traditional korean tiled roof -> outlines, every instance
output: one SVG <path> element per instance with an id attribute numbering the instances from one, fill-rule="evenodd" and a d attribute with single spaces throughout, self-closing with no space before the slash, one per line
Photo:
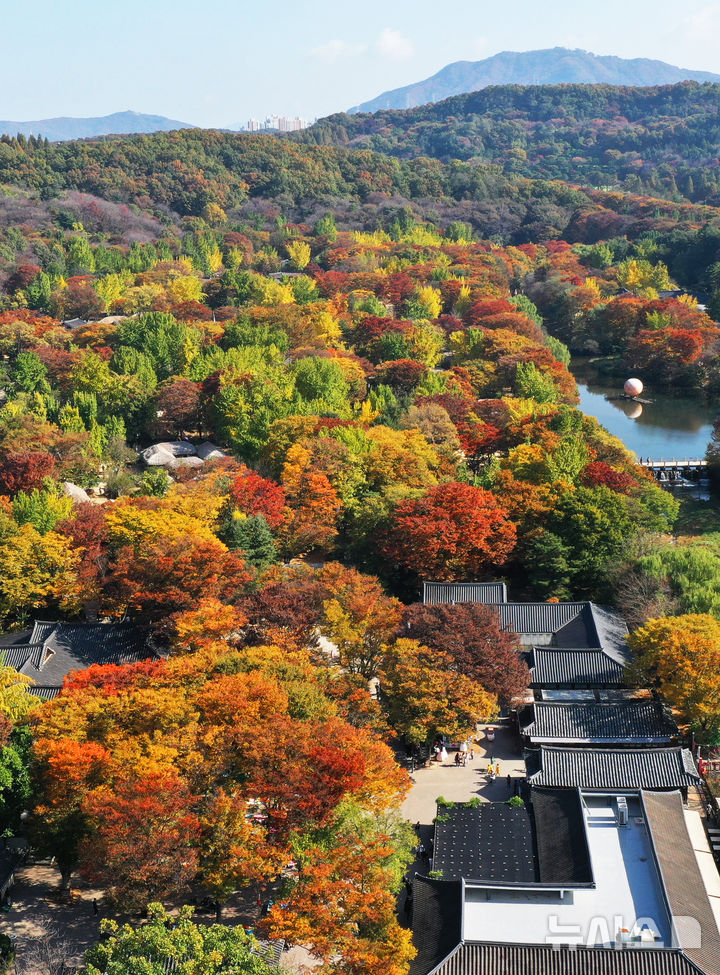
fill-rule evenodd
<path id="1" fill-rule="evenodd" d="M 450 604 L 466 602 L 493 605 L 506 602 L 507 594 L 505 583 L 501 582 L 471 583 L 457 583 L 423 582 L 423 603 L 431 605 L 442 604 Z"/>
<path id="2" fill-rule="evenodd" d="M 534 647 L 530 655 L 531 685 L 538 688 L 564 688 L 575 687 L 598 688 L 624 686 L 624 667 L 601 649 L 575 649 L 540 647 Z"/>
<path id="3" fill-rule="evenodd" d="M 0 654 L 3 658 L 6 665 L 22 672 L 24 667 L 29 666 L 39 670 L 42 663 L 44 652 L 44 643 L 36 643 L 4 648 L 0 648 Z"/>
<path id="4" fill-rule="evenodd" d="M 28 689 L 33 696 L 40 698 L 42 700 L 50 700 L 58 696 L 62 688 L 58 686 L 52 686 L 33 684 Z"/>
<path id="5" fill-rule="evenodd" d="M 521 731 L 535 743 L 578 742 L 604 744 L 669 744 L 678 735 L 678 728 L 660 703 L 649 701 L 635 701 L 619 703 L 571 703 L 537 702 L 522 711 L 520 718 Z"/>
<path id="6" fill-rule="evenodd" d="M 507 602 L 497 606 L 503 625 L 519 634 L 534 633 L 555 633 L 583 614 L 589 605 L 585 602 Z M 597 642 L 590 643 L 578 643 L 577 646 L 599 646 Z"/>
<path id="7" fill-rule="evenodd" d="M 413 882 L 413 941 L 418 953 L 410 966 L 410 975 L 424 975 L 442 962 L 461 940 L 462 886 L 460 881 L 438 880 L 417 875 Z"/>
<path id="8" fill-rule="evenodd" d="M 495 606 L 503 627 L 518 634 L 522 643 L 532 646 L 548 646 L 571 649 L 601 649 L 621 666 L 628 662 L 627 629 L 621 617 L 590 602 L 544 602 L 538 603 L 508 602 Z"/>
<path id="9" fill-rule="evenodd" d="M 657 859 L 679 942 L 688 957 L 707 975 L 720 975 L 720 934 L 713 909 L 710 903 L 692 842 L 687 829 L 680 793 L 642 792 L 642 800 Z"/>
<path id="10" fill-rule="evenodd" d="M 86 668 L 94 664 L 102 665 L 113 664 L 119 665 L 134 663 L 156 656 L 154 652 L 146 647 L 146 632 L 139 627 L 124 623 L 76 623 L 36 621 L 27 642 L 21 645 L 0 646 L 0 654 L 4 654 L 6 664 L 33 679 L 34 683 L 30 688 L 31 692 L 46 699 L 54 695 L 62 686 L 64 679 L 71 671 Z"/>
<path id="11" fill-rule="evenodd" d="M 525 645 L 539 644 L 567 648 L 602 649 L 621 666 L 628 661 L 627 628 L 623 619 L 614 612 L 590 602 L 508 602 L 506 586 L 503 582 L 460 583 L 423 582 L 423 603 L 432 605 L 471 602 L 492 606 L 498 614 L 503 627 L 518 634 Z"/>
<path id="12" fill-rule="evenodd" d="M 622 949 L 585 947 L 568 948 L 549 945 L 525 945 L 466 943 L 458 945 L 454 952 L 433 969 L 416 975 L 702 975 L 702 971 L 680 950 L 656 948 L 648 949 L 626 948 Z"/>
<path id="13" fill-rule="evenodd" d="M 542 745 L 537 753 L 530 753 L 528 760 L 528 782 L 532 785 L 551 787 L 577 786 L 586 791 L 661 790 L 685 789 L 701 781 L 691 754 L 687 749 L 679 748 L 607 749 L 565 748 Z"/>

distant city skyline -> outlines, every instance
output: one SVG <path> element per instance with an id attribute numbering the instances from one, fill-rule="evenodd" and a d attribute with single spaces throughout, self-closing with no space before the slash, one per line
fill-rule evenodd
<path id="1" fill-rule="evenodd" d="M 424 79 L 455 60 L 480 60 L 503 50 L 523 51 L 559 46 L 585 49 L 597 54 L 655 58 L 685 68 L 720 72 L 720 3 L 703 0 L 606 0 L 599 15 L 596 2 L 559 0 L 541 7 L 530 0 L 515 0 L 512 19 L 503 8 L 477 0 L 457 0 L 450 11 L 428 0 L 365 1 L 360 19 L 357 8 L 319 0 L 299 5 L 283 0 L 264 6 L 245 0 L 206 0 L 201 11 L 189 0 L 131 0 L 116 2 L 38 0 L 32 5 L 17 4 L 3 11 L 0 68 L 0 118 L 22 121 L 62 116 L 98 116 L 126 110 L 158 114 L 200 126 L 237 127 L 270 111 L 289 118 L 310 119 L 345 110 L 384 91 Z"/>

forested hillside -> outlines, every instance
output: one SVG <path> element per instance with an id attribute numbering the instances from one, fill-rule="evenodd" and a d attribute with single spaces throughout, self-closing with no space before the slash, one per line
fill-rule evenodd
<path id="1" fill-rule="evenodd" d="M 405 160 L 371 151 L 298 144 L 271 136 L 242 135 L 203 130 L 186 130 L 178 132 L 54 144 L 33 138 L 0 138 L 0 227 L 17 227 L 72 226 L 74 214 L 98 232 L 126 234 L 130 225 L 149 218 L 176 229 L 182 218 L 203 218 L 215 205 L 242 222 L 280 215 L 293 221 L 314 223 L 329 207 L 343 228 L 373 230 L 391 220 L 394 209 L 408 205 L 416 219 L 469 222 L 481 236 L 512 244 L 559 238 L 589 242 L 620 235 L 635 237 L 650 231 L 668 231 L 677 226 L 698 226 L 716 218 L 714 208 L 577 188 L 558 181 L 528 179 L 476 161 L 447 163 L 427 158 Z M 115 204 L 132 206 L 132 211 L 120 211 Z"/>
<path id="2" fill-rule="evenodd" d="M 720 85 L 688 82 L 665 87 L 629 88 L 600 85 L 514 86 L 495 87 L 407 110 L 329 116 L 294 138 L 319 144 L 373 149 L 405 160 L 422 156 L 445 160 L 460 159 L 500 165 L 505 173 L 566 181 L 600 187 L 610 185 L 630 192 L 707 202 L 718 202 L 717 160 L 720 141 Z"/>

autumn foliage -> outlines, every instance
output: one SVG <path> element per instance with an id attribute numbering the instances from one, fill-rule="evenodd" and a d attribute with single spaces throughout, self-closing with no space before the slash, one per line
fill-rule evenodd
<path id="1" fill-rule="evenodd" d="M 503 564 L 513 549 L 516 537 L 515 528 L 505 511 L 490 492 L 466 484 L 450 482 L 431 489 L 424 497 L 400 502 L 395 509 L 390 529 L 381 542 L 385 556 L 423 577 L 444 580 L 476 578 L 487 572 L 490 567 Z"/>

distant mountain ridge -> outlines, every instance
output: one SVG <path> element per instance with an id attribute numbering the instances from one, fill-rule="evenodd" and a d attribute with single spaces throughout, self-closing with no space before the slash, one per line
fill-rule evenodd
<path id="1" fill-rule="evenodd" d="M 0 120 L 0 135 L 11 135 L 40 136 L 51 141 L 63 141 L 109 135 L 134 134 L 146 134 L 159 131 L 168 131 L 196 127 L 187 123 L 167 118 L 163 116 L 124 111 L 111 114 L 105 116 L 84 118 L 62 117 L 31 121 L 16 121 Z"/>
<path id="2" fill-rule="evenodd" d="M 683 81 L 720 82 L 720 74 L 679 68 L 661 61 L 641 58 L 625 59 L 614 56 L 599 56 L 582 50 L 558 47 L 549 49 L 526 52 L 503 52 L 478 62 L 460 61 L 448 65 L 431 77 L 417 83 L 389 91 L 350 109 L 350 113 L 368 113 L 390 109 L 407 109 L 496 85 L 604 84 L 641 87 L 674 84 Z"/>

